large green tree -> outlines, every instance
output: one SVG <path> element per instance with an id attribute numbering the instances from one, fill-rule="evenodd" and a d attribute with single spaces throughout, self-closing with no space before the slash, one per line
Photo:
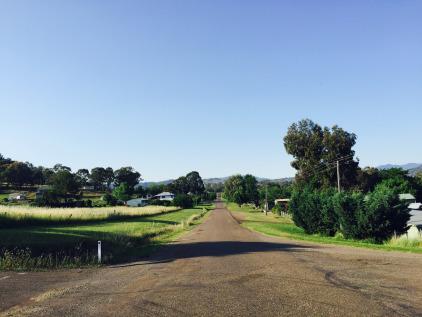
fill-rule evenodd
<path id="1" fill-rule="evenodd" d="M 190 189 L 190 187 L 188 181 L 186 177 L 182 176 L 183 177 L 180 177 L 174 181 L 169 185 L 169 190 L 177 194 L 185 194 L 189 193 Z"/>
<path id="2" fill-rule="evenodd" d="M 258 183 L 257 178 L 252 175 L 248 174 L 244 176 L 244 199 L 248 202 L 253 203 L 256 205 L 260 204 L 259 203 Z"/>
<path id="3" fill-rule="evenodd" d="M 106 170 L 102 167 L 96 167 L 92 169 L 90 175 L 91 175 L 90 178 L 93 185 L 97 190 L 103 189 L 105 184 L 107 180 L 107 174 Z"/>
<path id="4" fill-rule="evenodd" d="M 3 172 L 3 180 L 8 183 L 15 186 L 21 186 L 25 184 L 31 184 L 32 182 L 32 171 L 30 167 L 29 167 L 27 163 L 19 162 L 14 162 L 7 165 Z"/>
<path id="5" fill-rule="evenodd" d="M 337 126 L 330 128 L 322 127 L 310 120 L 306 119 L 293 124 L 289 128 L 284 140 L 284 145 L 287 153 L 293 156 L 294 160 L 291 164 L 297 171 L 296 178 L 299 182 L 304 181 L 308 183 L 313 183 L 318 186 L 324 186 L 328 187 L 336 185 L 337 179 L 335 164 L 337 160 L 340 162 L 340 174 L 342 182 L 342 186 L 348 188 L 356 184 L 356 180 L 358 167 L 358 162 L 353 159 L 355 154 L 353 147 L 356 142 L 356 135 L 348 132 Z"/>
<path id="6" fill-rule="evenodd" d="M 239 205 L 245 203 L 245 185 L 244 178 L 240 175 L 235 175 L 228 178 L 225 183 L 224 190 L 224 197 L 228 200 L 236 203 Z"/>
<path id="7" fill-rule="evenodd" d="M 60 170 L 50 177 L 49 182 L 52 188 L 53 192 L 63 198 L 68 198 L 69 195 L 73 195 L 77 193 L 80 188 L 80 184 L 78 181 L 76 176 L 67 170 L 63 169 L 64 170 Z"/>
<path id="8" fill-rule="evenodd" d="M 202 179 L 199 173 L 195 171 L 194 171 L 192 172 L 191 172 L 186 175 L 186 179 L 189 187 L 189 192 L 196 195 L 200 195 L 205 192 L 205 187 Z"/>
<path id="9" fill-rule="evenodd" d="M 118 186 L 123 183 L 127 184 L 131 191 L 133 191 L 134 187 L 142 180 L 141 178 L 141 174 L 134 169 L 135 168 L 128 166 L 130 167 L 123 167 L 115 171 L 114 176 L 114 180 L 116 185 Z"/>

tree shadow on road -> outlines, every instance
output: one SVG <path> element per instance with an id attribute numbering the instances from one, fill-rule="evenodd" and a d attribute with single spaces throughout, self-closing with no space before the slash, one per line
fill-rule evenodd
<path id="1" fill-rule="evenodd" d="M 245 254 L 261 253 L 266 252 L 297 252 L 308 251 L 316 248 L 318 246 L 313 246 L 297 244 L 282 243 L 260 242 L 221 241 L 217 241 L 213 242 L 179 243 L 165 246 L 158 252 L 145 261 L 132 263 L 123 264 L 112 266 L 114 268 L 143 265 L 166 263 L 172 262 L 180 259 L 184 259 L 206 257 L 221 257 Z"/>

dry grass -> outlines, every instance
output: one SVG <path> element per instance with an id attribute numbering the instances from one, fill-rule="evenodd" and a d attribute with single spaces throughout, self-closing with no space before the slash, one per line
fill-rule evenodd
<path id="1" fill-rule="evenodd" d="M 420 233 L 418 235 L 411 238 L 409 238 L 406 234 L 401 236 L 395 236 L 390 239 L 386 244 L 391 246 L 406 247 L 422 247 L 422 232 L 418 232 Z"/>
<path id="2" fill-rule="evenodd" d="M 121 206 L 97 208 L 53 208 L 39 207 L 17 206 L 0 206 L 0 219 L 5 226 L 10 226 L 14 227 L 19 226 L 47 224 L 69 224 L 85 222 L 112 220 L 143 216 L 155 215 L 179 210 L 181 208 L 175 207 L 154 206 L 138 207 L 131 207 Z"/>

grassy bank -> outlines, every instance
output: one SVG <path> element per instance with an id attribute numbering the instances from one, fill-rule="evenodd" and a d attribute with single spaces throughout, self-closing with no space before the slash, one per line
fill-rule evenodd
<path id="1" fill-rule="evenodd" d="M 39 268 L 49 268 L 78 267 L 97 263 L 97 241 L 102 241 L 103 263 L 120 263 L 135 260 L 150 253 L 153 249 L 172 240 L 198 221 L 212 206 L 208 205 L 190 209 L 181 210 L 153 215 L 146 215 L 134 217 L 120 221 L 114 221 L 105 220 L 80 225 L 36 226 L 0 230 L 0 269 L 7 270 L 27 270 Z"/>
<path id="2" fill-rule="evenodd" d="M 282 217 L 269 213 L 267 216 L 263 213 L 250 207 L 240 207 L 232 203 L 227 203 L 227 208 L 234 213 L 241 213 L 244 219 L 242 226 L 267 235 L 281 237 L 298 240 L 329 244 L 335 244 L 356 247 L 361 247 L 373 249 L 377 249 L 391 251 L 400 251 L 418 253 L 422 253 L 422 246 L 407 245 L 395 245 L 394 243 L 388 242 L 384 244 L 376 244 L 369 241 L 361 241 L 345 239 L 341 236 L 329 237 L 318 235 L 309 235 L 304 232 L 302 228 L 297 227 L 289 217 Z"/>
<path id="3" fill-rule="evenodd" d="M 126 219 L 149 215 L 155 215 L 163 213 L 170 212 L 181 209 L 177 207 L 149 206 L 143 207 L 130 207 L 122 206 L 95 208 L 53 208 L 41 207 L 19 206 L 0 206 L 0 228 L 14 228 L 31 226 L 62 225 L 69 225 L 92 222 Z"/>

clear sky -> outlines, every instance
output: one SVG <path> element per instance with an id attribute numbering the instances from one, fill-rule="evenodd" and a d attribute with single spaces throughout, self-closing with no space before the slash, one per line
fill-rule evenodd
<path id="1" fill-rule="evenodd" d="M 133 166 L 148 180 L 160 180 L 176 177 L 197 169 L 203 177 L 227 176 L 236 173 L 251 173 L 258 176 L 275 178 L 293 175 L 282 139 L 289 125 L 303 118 L 309 118 L 323 125 L 337 124 L 359 136 L 356 151 L 362 166 L 393 163 L 422 162 L 421 132 L 422 128 L 422 1 L 280 1 L 210 0 L 90 1 L 0 0 L 0 154 L 39 165 L 51 166 L 59 162 L 75 169 L 99 166 Z"/>

